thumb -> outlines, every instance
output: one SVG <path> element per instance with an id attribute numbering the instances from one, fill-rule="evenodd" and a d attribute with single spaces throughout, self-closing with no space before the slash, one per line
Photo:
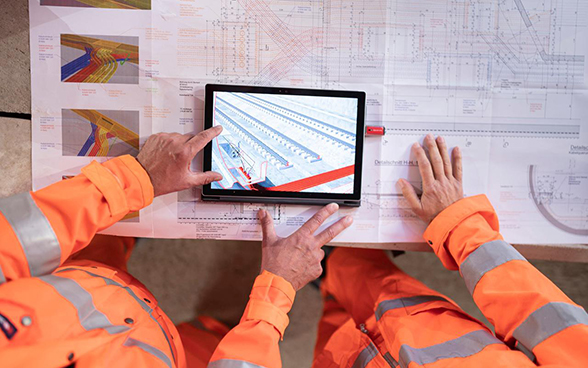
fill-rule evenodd
<path id="1" fill-rule="evenodd" d="M 403 196 L 408 202 L 412 209 L 414 213 L 418 215 L 421 213 L 422 209 L 421 201 L 419 199 L 417 195 L 414 187 L 404 179 L 399 179 L 397 183 L 402 192 Z"/>
<path id="2" fill-rule="evenodd" d="M 258 212 L 258 217 L 260 221 L 261 226 L 263 235 L 263 240 L 272 243 L 276 240 L 277 236 L 275 230 L 273 220 L 267 211 L 261 208 Z"/>
<path id="3" fill-rule="evenodd" d="M 211 171 L 205 172 L 199 172 L 190 174 L 189 183 L 192 186 L 197 186 L 210 184 L 214 181 L 219 181 L 223 179 L 223 176 L 219 173 Z"/>

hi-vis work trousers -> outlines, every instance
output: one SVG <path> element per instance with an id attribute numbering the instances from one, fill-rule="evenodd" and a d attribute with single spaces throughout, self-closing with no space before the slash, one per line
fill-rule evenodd
<path id="1" fill-rule="evenodd" d="M 494 336 L 486 326 L 466 313 L 447 297 L 429 288 L 422 283 L 406 274 L 393 264 L 382 250 L 336 248 L 327 260 L 326 276 L 321 287 L 324 300 L 323 316 L 320 321 L 313 368 L 334 367 L 415 367 L 427 364 L 427 367 L 490 367 L 500 362 L 509 363 L 513 367 L 535 367 L 532 361 L 520 351 L 512 350 Z"/>

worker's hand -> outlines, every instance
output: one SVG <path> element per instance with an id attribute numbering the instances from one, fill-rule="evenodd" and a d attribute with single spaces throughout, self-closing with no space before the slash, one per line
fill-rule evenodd
<path id="1" fill-rule="evenodd" d="M 423 191 L 420 201 L 414 188 L 407 180 L 401 178 L 398 182 L 404 196 L 417 216 L 427 223 L 431 222 L 438 214 L 453 203 L 463 198 L 462 173 L 462 157 L 459 147 L 455 147 L 452 152 L 453 160 L 452 164 L 445 141 L 441 135 L 435 140 L 432 134 L 428 134 L 423 143 L 429 152 L 430 160 L 428 159 L 424 149 L 418 142 L 412 146 L 413 153 L 417 158 L 423 185 Z"/>
<path id="2" fill-rule="evenodd" d="M 314 234 L 324 221 L 337 211 L 339 207 L 334 202 L 321 209 L 298 230 L 287 238 L 281 238 L 276 235 L 272 218 L 266 210 L 260 210 L 258 214 L 261 224 L 263 234 L 262 249 L 262 260 L 261 271 L 266 270 L 289 281 L 297 291 L 322 274 L 322 267 L 320 263 L 324 256 L 324 252 L 321 248 L 353 223 L 353 219 L 349 216 L 345 216 L 316 236 Z"/>
<path id="3" fill-rule="evenodd" d="M 222 127 L 218 125 L 196 135 L 173 133 L 159 133 L 150 136 L 136 158 L 149 174 L 154 190 L 154 195 L 157 196 L 190 188 L 195 186 L 208 184 L 223 179 L 222 175 L 216 172 L 194 172 L 190 170 L 190 165 L 196 154 L 204 148 L 210 141 L 221 133 Z"/>

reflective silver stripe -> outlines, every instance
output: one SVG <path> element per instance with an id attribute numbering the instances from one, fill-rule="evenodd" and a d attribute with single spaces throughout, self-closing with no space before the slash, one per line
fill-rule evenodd
<path id="1" fill-rule="evenodd" d="M 524 347 L 520 342 L 515 345 L 515 349 L 519 350 L 520 351 L 524 354 L 534 363 L 536 363 L 536 358 L 533 352 L 525 347 Z"/>
<path id="2" fill-rule="evenodd" d="M 175 362 L 175 355 L 173 350 L 171 341 L 170 341 L 168 336 L 164 329 L 156 318 L 152 314 L 153 309 L 133 292 L 129 287 L 126 287 L 119 283 L 113 280 L 82 269 L 74 268 L 63 268 L 56 272 L 59 273 L 69 271 L 80 271 L 85 273 L 93 277 L 97 277 L 103 279 L 107 285 L 113 285 L 121 288 L 125 290 L 141 307 L 145 311 L 149 314 L 150 318 L 156 322 L 163 334 L 168 344 L 173 359 Z"/>
<path id="3" fill-rule="evenodd" d="M 373 358 L 377 356 L 379 353 L 377 349 L 373 343 L 370 343 L 367 347 L 362 350 L 356 359 L 353 365 L 352 364 L 352 368 L 365 368 Z"/>
<path id="4" fill-rule="evenodd" d="M 149 306 L 142 300 L 128 287 L 126 287 L 119 283 L 109 278 L 87 271 L 83 269 L 70 267 L 66 268 L 62 268 L 56 272 L 57 274 L 68 271 L 78 271 L 83 272 L 93 277 L 101 278 L 109 285 L 114 285 L 122 288 L 133 297 L 142 308 L 144 310 L 149 313 L 151 313 L 153 309 Z"/>
<path id="5" fill-rule="evenodd" d="M 513 334 L 514 338 L 527 349 L 532 350 L 539 344 L 548 338 L 561 331 L 571 326 L 581 324 L 588 325 L 588 315 L 583 308 L 562 302 L 551 302 L 537 309 L 522 322 L 515 330 Z"/>
<path id="6" fill-rule="evenodd" d="M 137 347 L 161 360 L 167 367 L 172 368 L 172 363 L 168 356 L 159 349 L 141 341 L 128 337 L 123 344 L 123 346 L 130 347 Z"/>
<path id="7" fill-rule="evenodd" d="M 453 358 L 464 358 L 475 354 L 481 351 L 487 346 L 494 344 L 504 344 L 486 330 L 479 330 L 471 332 L 453 340 L 443 343 L 424 348 L 413 348 L 405 344 L 401 346 L 399 354 L 399 363 L 402 368 L 407 368 L 411 362 L 421 365 L 433 363 L 439 360 Z"/>
<path id="8" fill-rule="evenodd" d="M 472 295 L 477 284 L 484 274 L 505 263 L 514 260 L 526 260 L 517 250 L 508 243 L 502 240 L 495 240 L 482 245 L 469 255 L 465 261 L 461 264 L 460 271 L 468 289 Z"/>
<path id="9" fill-rule="evenodd" d="M 61 254 L 61 249 L 57 238 L 48 220 L 38 207 L 29 193 L 27 192 L 0 199 L 0 210 L 12 228 L 16 235 L 26 256 L 30 272 L 32 276 L 40 276 L 49 274 L 55 270 L 60 264 Z"/>
<path id="10" fill-rule="evenodd" d="M 5 275 L 4 275 L 2 270 L 0 266 L 0 285 L 6 282 L 6 280 Z"/>
<path id="11" fill-rule="evenodd" d="M 116 334 L 130 330 L 129 327 L 122 325 L 113 325 L 106 316 L 95 308 L 91 294 L 84 289 L 75 281 L 71 279 L 52 275 L 48 275 L 38 278 L 54 287 L 57 292 L 71 303 L 76 308 L 79 321 L 83 328 L 88 331 L 96 329 L 104 329 L 110 334 Z"/>
<path id="12" fill-rule="evenodd" d="M 390 366 L 390 367 L 395 368 L 399 366 L 398 362 L 393 358 L 389 352 L 386 352 L 383 357 Z"/>
<path id="13" fill-rule="evenodd" d="M 383 301 L 379 303 L 375 313 L 376 319 L 379 320 L 387 311 L 400 308 L 421 304 L 433 301 L 441 301 L 439 300 L 447 301 L 444 297 L 436 295 L 419 295 L 417 296 L 407 297 Z"/>
<path id="14" fill-rule="evenodd" d="M 229 359 L 221 359 L 208 364 L 207 368 L 265 368 L 265 367 L 251 363 L 246 361 Z"/>

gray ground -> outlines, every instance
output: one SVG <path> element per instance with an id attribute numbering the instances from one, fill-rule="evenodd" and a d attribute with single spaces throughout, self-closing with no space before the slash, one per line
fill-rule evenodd
<path id="1" fill-rule="evenodd" d="M 190 320 L 196 311 L 209 314 L 228 322 L 236 322 L 243 310 L 253 280 L 259 269 L 259 243 L 182 240 L 145 239 L 141 241 L 130 261 L 130 270 L 138 278 L 155 294 L 163 308 L 175 322 Z M 0 112 L 30 113 L 30 91 L 27 0 L 18 0 L 4 3 L 0 9 L 0 73 Z M 30 189 L 30 121 L 24 115 L 22 119 L 0 118 L 0 197 Z M 321 303 L 319 293 L 308 285 L 297 294 L 293 310 L 290 314 L 291 322 L 281 346 L 285 368 L 310 366 L 316 330 L 316 323 L 320 315 Z M 446 271 L 432 253 L 407 253 L 397 259 L 396 263 L 409 273 L 434 288 L 447 294 L 474 316 L 480 317 L 458 273 Z M 578 303 L 588 309 L 588 294 L 586 290 L 588 264 L 541 261 L 532 261 L 536 266 Z"/>

